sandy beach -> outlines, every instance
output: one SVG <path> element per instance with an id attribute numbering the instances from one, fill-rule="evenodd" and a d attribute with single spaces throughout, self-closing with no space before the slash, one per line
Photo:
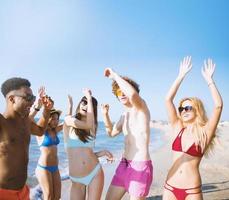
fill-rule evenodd
<path id="1" fill-rule="evenodd" d="M 220 141 L 222 144 L 221 148 L 216 148 L 214 154 L 207 158 L 204 157 L 202 161 L 200 166 L 200 170 L 202 178 L 202 188 L 204 199 L 209 200 L 229 200 L 229 151 L 227 150 L 229 145 L 229 122 L 221 122 L 218 128 L 219 130 L 218 134 L 220 137 Z M 162 127 L 165 133 L 163 137 L 164 145 L 160 148 L 155 151 L 151 151 L 150 154 L 153 162 L 154 170 L 154 177 L 147 200 L 158 200 L 162 199 L 163 185 L 169 168 L 171 164 L 172 158 L 171 153 L 171 142 L 169 134 L 169 126 L 165 124 L 159 124 L 161 129 Z M 119 161 L 118 160 L 112 164 L 108 163 L 103 165 L 105 176 L 105 181 L 103 193 L 102 200 L 104 199 L 117 165 L 118 165 Z M 69 200 L 70 184 L 71 184 L 69 180 L 64 180 L 66 181 L 62 181 L 62 200 Z M 127 193 L 123 198 L 123 200 L 130 199 Z M 115 155 L 116 158 L 121 157 L 121 151 L 120 154 Z"/>

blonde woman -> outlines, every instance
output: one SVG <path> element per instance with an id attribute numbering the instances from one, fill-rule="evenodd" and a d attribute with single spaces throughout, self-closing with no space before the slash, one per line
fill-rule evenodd
<path id="1" fill-rule="evenodd" d="M 91 91 L 88 89 L 83 89 L 84 97 L 82 97 L 77 107 L 76 112 L 72 117 L 73 102 L 71 96 L 68 97 L 69 103 L 68 114 L 65 118 L 64 123 L 64 137 L 65 145 L 69 162 L 69 175 L 72 182 L 70 197 L 71 200 L 82 200 L 86 199 L 86 195 L 88 200 L 100 200 L 103 188 L 104 182 L 104 175 L 103 170 L 99 162 L 98 157 L 105 156 L 110 160 L 112 160 L 112 154 L 105 150 L 96 153 L 92 152 L 95 144 L 97 125 L 97 100 L 91 95 Z"/>
<path id="2" fill-rule="evenodd" d="M 202 74 L 207 84 L 213 99 L 214 105 L 213 112 L 208 120 L 201 100 L 195 97 L 190 97 L 182 99 L 179 104 L 178 112 L 174 105 L 173 100 L 181 83 L 192 67 L 191 57 L 185 57 L 180 65 L 180 70 L 178 76 L 168 92 L 166 99 L 166 104 L 169 120 L 171 124 L 175 138 L 172 145 L 173 157 L 173 163 L 168 173 L 166 182 L 164 188 L 163 200 L 188 200 L 192 199 L 199 200 L 203 199 L 201 188 L 201 179 L 199 171 L 199 165 L 203 156 L 212 144 L 220 117 L 223 105 L 222 99 L 218 91 L 215 83 L 212 77 L 215 69 L 215 65 L 211 59 L 204 62 L 204 66 L 202 70 Z"/>

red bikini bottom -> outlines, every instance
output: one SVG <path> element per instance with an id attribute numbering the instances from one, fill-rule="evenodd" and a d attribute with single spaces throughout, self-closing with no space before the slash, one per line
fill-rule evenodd
<path id="1" fill-rule="evenodd" d="M 202 192 L 201 189 L 201 185 L 197 187 L 191 188 L 181 189 L 183 188 L 177 188 L 173 186 L 172 186 L 166 182 L 166 185 L 165 183 L 164 188 L 172 192 L 175 196 L 177 200 L 185 200 L 188 195 L 193 194 L 198 194 Z M 199 191 L 197 192 L 186 192 L 189 190 L 198 189 L 199 187 Z M 173 189 L 168 188 L 171 187 Z M 169 187 L 167 187 L 168 185 Z"/>

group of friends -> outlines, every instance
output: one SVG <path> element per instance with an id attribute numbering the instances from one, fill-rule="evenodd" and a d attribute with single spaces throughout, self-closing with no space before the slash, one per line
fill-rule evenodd
<path id="1" fill-rule="evenodd" d="M 63 131 L 64 142 L 69 164 L 69 177 L 71 181 L 70 200 L 101 200 L 104 183 L 104 173 L 98 158 L 104 156 L 110 161 L 114 160 L 111 152 L 104 150 L 97 152 L 92 151 L 95 144 L 98 125 L 97 116 L 97 110 L 98 104 L 90 89 L 84 89 L 82 97 L 73 114 L 73 98 L 68 95 L 68 108 L 63 123 L 59 123 L 61 111 L 53 108 L 54 102 L 45 92 L 44 86 L 39 89 L 39 96 L 37 101 L 30 87 L 30 83 L 27 79 L 19 78 L 12 78 L 5 81 L 1 86 L 1 90 L 6 100 L 6 108 L 4 113 L 0 115 L 0 200 L 29 200 L 29 187 L 26 185 L 30 136 L 35 134 L 41 152 L 36 169 L 36 175 L 42 190 L 44 200 L 57 200 L 61 198 L 61 180 L 58 165 L 57 145 L 60 141 L 56 133 Z M 217 127 L 224 103 L 213 79 L 213 74 L 215 70 L 215 65 L 211 59 L 206 60 L 202 69 L 202 74 L 209 88 L 214 104 L 212 114 L 207 118 L 202 101 L 196 97 L 188 97 L 181 99 L 177 109 L 173 101 L 182 82 L 192 67 L 192 58 L 188 56 L 181 61 L 178 75 L 168 92 L 165 99 L 166 106 L 174 140 L 172 144 L 173 161 L 164 185 L 163 200 L 202 200 L 201 179 L 199 165 L 204 154 L 208 154 L 213 147 Z M 150 113 L 146 103 L 139 94 L 139 84 L 127 77 L 121 76 L 110 68 L 104 69 L 104 75 L 112 80 L 112 91 L 124 108 L 124 112 L 116 123 L 112 123 L 109 113 L 109 104 L 101 104 L 102 114 L 107 136 L 114 137 L 123 132 L 124 136 L 124 152 L 112 180 L 106 195 L 106 200 L 120 200 L 127 191 L 131 200 L 138 200 L 145 199 L 148 195 L 153 178 L 153 167 L 149 151 L 150 135 L 150 124 L 151 120 Z M 43 106 L 43 113 L 37 122 L 33 119 Z"/>

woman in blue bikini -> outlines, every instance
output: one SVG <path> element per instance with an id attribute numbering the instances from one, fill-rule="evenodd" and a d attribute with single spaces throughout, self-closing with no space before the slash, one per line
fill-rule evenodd
<path id="1" fill-rule="evenodd" d="M 83 89 L 84 96 L 81 100 L 76 110 L 76 114 L 72 117 L 72 110 L 73 104 L 71 96 L 68 96 L 69 105 L 68 110 L 68 115 L 65 117 L 63 131 L 64 129 L 64 136 L 65 146 L 69 162 L 69 175 L 72 182 L 70 197 L 71 200 L 86 199 L 86 194 L 88 199 L 89 200 L 100 200 L 103 188 L 104 180 L 104 174 L 101 166 L 97 157 L 106 156 L 108 160 L 112 160 L 113 157 L 111 153 L 105 150 L 95 153 L 93 152 L 93 148 L 95 144 L 96 133 L 97 127 L 97 100 L 91 95 L 91 91 L 88 89 Z"/>
<path id="2" fill-rule="evenodd" d="M 61 111 L 53 109 L 50 112 L 50 116 L 48 126 L 46 130 L 44 135 L 40 137 L 36 137 L 38 144 L 40 148 L 41 154 L 39 158 L 37 167 L 35 172 L 39 183 L 43 192 L 43 196 L 44 200 L 59 200 L 61 197 L 61 180 L 58 165 L 57 146 L 60 141 L 57 135 L 58 132 L 62 131 L 63 125 L 59 124 L 59 119 Z M 33 119 L 42 106 L 39 100 L 33 105 L 33 111 L 31 111 L 30 116 Z M 40 97 L 44 95 L 44 87 L 39 92 Z"/>

